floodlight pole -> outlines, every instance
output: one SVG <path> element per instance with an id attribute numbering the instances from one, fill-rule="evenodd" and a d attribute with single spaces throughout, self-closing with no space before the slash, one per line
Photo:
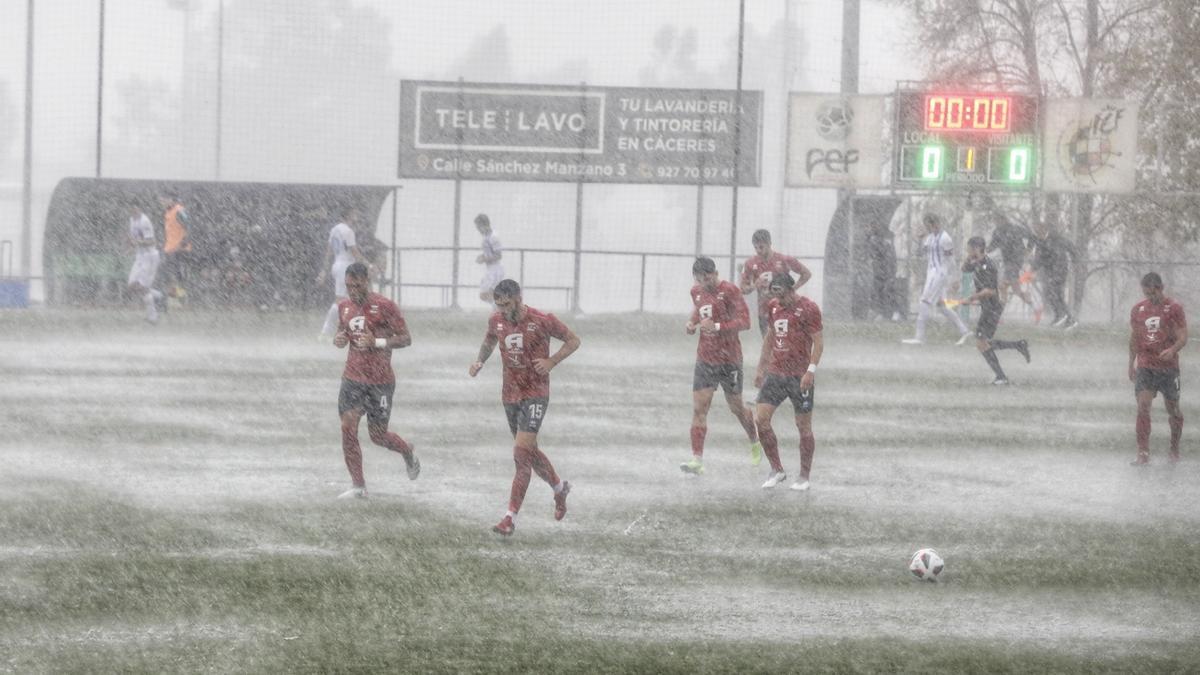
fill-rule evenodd
<path id="1" fill-rule="evenodd" d="M 34 47 L 34 0 L 27 0 L 27 21 L 25 95 L 24 143 L 23 168 L 22 217 L 22 244 L 20 261 L 23 276 L 27 279 L 32 276 L 31 261 L 32 255 L 31 228 L 32 210 L 32 136 L 33 114 L 33 69 Z"/>
<path id="2" fill-rule="evenodd" d="M 98 41 L 97 91 L 96 134 L 95 167 L 95 177 L 100 178 L 102 174 L 103 101 L 103 87 L 105 43 L 105 0 L 99 0 Z"/>
<path id="3" fill-rule="evenodd" d="M 739 0 L 738 38 L 735 101 L 734 144 L 733 153 L 734 157 L 732 177 L 733 181 L 731 215 L 729 280 L 736 278 L 738 214 L 738 187 L 740 182 L 742 101 L 743 60 L 744 52 L 745 17 L 745 0 Z"/>

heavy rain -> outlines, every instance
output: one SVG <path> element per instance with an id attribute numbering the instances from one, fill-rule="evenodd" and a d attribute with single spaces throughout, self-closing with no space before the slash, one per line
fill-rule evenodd
<path id="1" fill-rule="evenodd" d="M 1199 6 L 1190 0 L 840 0 L 557 1 L 211 0 L 14 0 L 0 5 L 0 672 L 1190 672 L 1200 668 L 1200 450 L 1195 441 L 1197 357 L 1186 314 L 1200 306 Z"/>

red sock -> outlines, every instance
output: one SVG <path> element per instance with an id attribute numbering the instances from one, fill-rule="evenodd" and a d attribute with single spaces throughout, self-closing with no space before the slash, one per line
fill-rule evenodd
<path id="1" fill-rule="evenodd" d="M 361 449 L 359 444 L 357 427 L 342 426 L 342 443 L 345 462 L 351 476 L 353 485 L 357 487 L 365 486 L 363 474 Z"/>
<path id="2" fill-rule="evenodd" d="M 407 460 L 411 458 L 412 446 L 406 441 L 393 432 L 387 431 L 378 431 L 370 429 L 370 437 L 373 443 L 400 454 Z"/>
<path id="3" fill-rule="evenodd" d="M 758 437 L 763 446 L 763 450 L 769 461 L 772 471 L 784 471 L 779 457 L 777 439 L 768 421 L 767 423 L 757 425 Z"/>
<path id="4" fill-rule="evenodd" d="M 1149 455 L 1149 439 L 1151 431 L 1151 420 L 1149 411 L 1143 412 L 1139 411 L 1137 415 L 1135 428 L 1138 453 L 1139 457 Z"/>
<path id="5" fill-rule="evenodd" d="M 538 447 L 531 450 L 531 458 L 532 470 L 543 480 L 549 484 L 552 488 L 558 485 L 560 481 L 550 460 Z"/>
<path id="6" fill-rule="evenodd" d="M 693 425 L 690 429 L 691 446 L 693 455 L 698 458 L 702 457 L 707 430 L 707 426 L 701 426 Z"/>
<path id="7" fill-rule="evenodd" d="M 743 407 L 742 413 L 738 418 L 744 429 L 747 434 L 748 438 L 752 443 L 758 441 L 758 436 L 753 413 L 749 408 Z"/>
<path id="8" fill-rule="evenodd" d="M 1182 415 L 1169 417 L 1169 422 L 1171 435 L 1170 446 L 1170 451 L 1172 455 L 1178 456 L 1179 452 L 1179 445 L 1183 428 L 1184 419 Z"/>
<path id="9" fill-rule="evenodd" d="M 800 442 L 801 469 L 800 476 L 803 481 L 809 479 L 815 448 L 815 437 L 811 434 L 801 434 Z"/>
<path id="10" fill-rule="evenodd" d="M 530 449 L 520 446 L 514 446 L 514 460 L 516 469 L 512 484 L 508 510 L 514 514 L 518 513 L 528 488 L 531 476 L 532 463 Z"/>

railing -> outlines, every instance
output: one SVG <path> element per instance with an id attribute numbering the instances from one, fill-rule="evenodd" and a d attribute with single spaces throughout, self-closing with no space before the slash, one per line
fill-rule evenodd
<path id="1" fill-rule="evenodd" d="M 417 253 L 445 253 L 456 256 L 470 250 L 445 246 L 397 247 L 398 264 L 396 274 L 398 296 L 406 288 L 442 288 L 442 306 L 457 306 L 457 289 L 477 287 L 470 284 L 443 282 L 416 282 L 404 281 L 404 254 Z M 506 248 L 504 252 L 506 262 L 516 257 L 517 263 L 515 274 L 509 269 L 509 276 L 515 280 L 526 290 L 542 290 L 563 291 L 569 308 L 578 308 L 577 301 L 582 289 L 564 285 L 525 285 L 526 259 L 527 254 L 575 255 L 578 251 L 568 248 L 525 248 Z M 693 260 L 696 256 L 690 253 L 597 250 L 578 250 L 580 256 L 634 257 L 638 259 L 639 280 L 638 285 L 638 312 L 644 312 L 646 306 L 647 274 L 647 260 L 652 259 L 680 259 Z M 708 256 L 716 261 L 719 269 L 724 269 L 730 255 L 713 254 Z M 800 260 L 822 260 L 817 256 L 800 256 Z"/>

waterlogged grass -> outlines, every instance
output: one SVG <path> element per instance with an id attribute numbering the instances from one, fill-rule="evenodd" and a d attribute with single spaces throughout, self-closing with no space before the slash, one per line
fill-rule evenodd
<path id="1" fill-rule="evenodd" d="M 0 663 L 0 671 L 29 672 L 1189 672 L 1200 668 L 1200 474 L 1190 453 L 1178 467 L 1129 468 L 1133 402 L 1123 378 L 1124 337 L 1097 329 L 1072 340 L 1029 328 L 1035 363 L 1005 363 L 1018 386 L 996 391 L 978 354 L 948 346 L 897 352 L 893 326 L 829 326 L 814 423 L 819 445 L 812 492 L 761 491 L 762 470 L 749 466 L 740 430 L 718 398 L 710 415 L 706 476 L 685 480 L 675 466 L 687 456 L 692 348 L 673 317 L 589 317 L 573 322 L 585 348 L 559 370 L 541 444 L 574 487 L 568 519 L 554 523 L 547 487 L 534 480 L 514 538 L 501 540 L 489 531 L 507 500 L 511 447 L 498 402 L 498 372 L 465 377 L 482 333 L 483 315 L 413 314 L 418 343 L 393 359 L 404 387 L 398 388 L 392 426 L 417 443 L 426 471 L 411 484 L 396 457 L 363 441 L 371 501 L 334 501 L 345 482 L 334 408 L 342 353 L 311 341 L 310 317 L 244 315 L 226 319 L 174 312 L 157 331 L 138 325 L 131 309 L 127 322 L 99 313 L 0 313 L 0 424 Z M 940 584 L 919 583 L 906 573 L 907 557 L 923 545 L 938 548 L 949 565 Z M 775 418 L 785 467 L 797 469 L 796 432 L 786 408 Z M 49 326 L 58 334 L 88 333 L 86 342 L 44 337 Z M 1165 423 L 1156 417 L 1156 458 L 1161 458 Z M 757 354 L 757 338 L 746 338 L 746 353 Z"/>

